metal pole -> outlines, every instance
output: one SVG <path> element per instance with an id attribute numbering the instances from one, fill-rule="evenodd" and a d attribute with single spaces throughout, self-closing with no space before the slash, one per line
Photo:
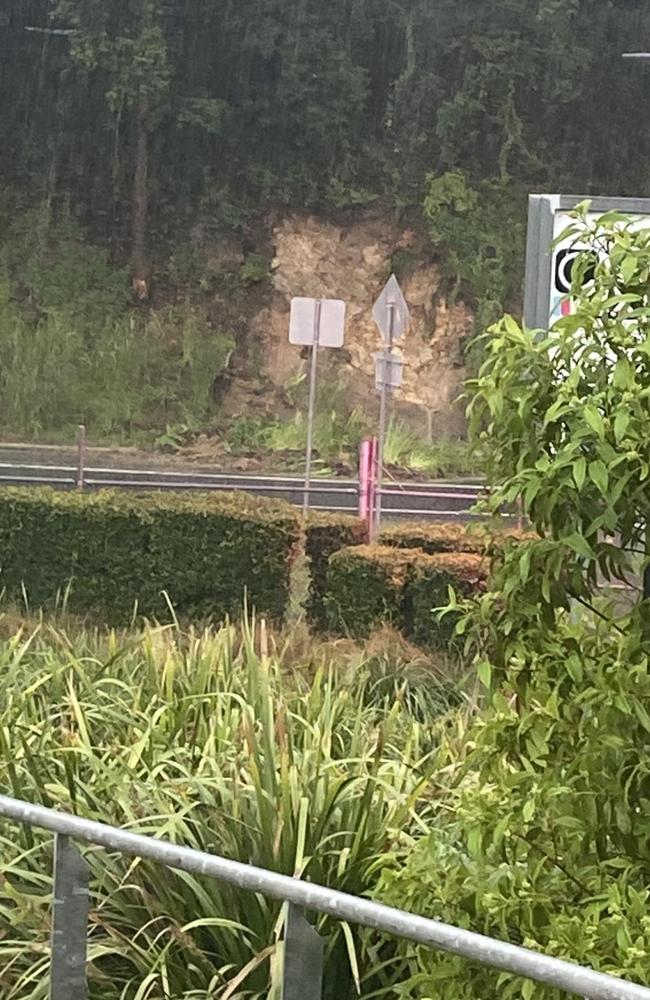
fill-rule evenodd
<path id="1" fill-rule="evenodd" d="M 309 396 L 307 436 L 305 470 L 305 479 L 303 499 L 303 514 L 307 514 L 309 507 L 309 499 L 313 444 L 313 429 L 316 395 L 317 367 L 322 304 L 321 300 L 316 300 L 314 316 L 314 338 L 311 350 L 311 362 Z"/>
<path id="2" fill-rule="evenodd" d="M 376 508 L 374 520 L 373 539 L 378 536 L 381 525 L 381 517 L 384 451 L 389 397 L 390 388 L 389 383 L 390 373 L 385 365 L 389 365 L 392 358 L 394 339 L 395 302 L 387 302 L 389 335 L 387 355 L 390 361 L 383 363 L 384 367 L 381 394 L 379 432 L 375 483 L 376 497 Z"/>
<path id="3" fill-rule="evenodd" d="M 78 428 L 77 449 L 78 453 L 77 472 L 77 488 L 82 491 L 84 490 L 85 472 L 86 433 L 85 425 L 81 424 Z"/>
<path id="4" fill-rule="evenodd" d="M 50 986 L 49 994 L 50 1000 L 87 1000 L 87 982 L 86 967 L 89 900 L 88 893 L 89 868 L 76 846 L 70 843 L 66 835 L 57 834 L 55 841 L 53 914 L 51 940 Z"/>
<path id="5" fill-rule="evenodd" d="M 650 600 L 650 561 L 644 568 L 642 585 L 643 589 L 643 601 Z M 635 51 L 637 52 L 628 52 L 622 53 L 622 58 L 629 59 L 650 60 L 650 52 Z M 645 542 L 646 558 L 650 559 L 650 518 L 646 522 Z"/>

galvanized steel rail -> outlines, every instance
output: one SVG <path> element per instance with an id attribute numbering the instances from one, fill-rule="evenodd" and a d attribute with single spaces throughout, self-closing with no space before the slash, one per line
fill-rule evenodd
<path id="1" fill-rule="evenodd" d="M 65 489 L 105 489 L 213 491 L 217 492 L 238 490 L 258 495 L 282 498 L 298 506 L 302 505 L 304 496 L 304 481 L 298 478 L 278 476 L 250 476 L 234 474 L 147 469 L 88 466 L 81 461 L 77 465 L 0 462 L 0 485 L 50 486 Z M 382 513 L 391 518 L 461 518 L 466 520 L 479 516 L 471 508 L 485 492 L 479 484 L 436 482 L 428 483 L 400 482 L 382 489 Z M 359 482 L 351 479 L 312 479 L 309 489 L 311 509 L 342 513 L 356 513 L 358 509 Z"/>
<path id="2" fill-rule="evenodd" d="M 172 868 L 206 876 L 309 910 L 361 925 L 433 948 L 439 949 L 593 1000 L 650 1000 L 650 988 L 628 982 L 552 957 L 364 899 L 255 867 L 77 817 L 0 795 L 0 816 L 53 832 L 57 837 L 56 862 L 63 867 L 54 876 L 62 894 L 55 897 L 60 917 L 66 904 L 65 889 L 70 887 L 70 873 L 74 870 L 69 853 L 69 838 L 150 860 Z M 79 963 L 85 960 L 81 943 L 66 930 L 66 924 L 60 919 L 53 935 L 53 970 L 69 984 L 61 970 L 61 956 L 69 955 L 69 966 L 75 982 L 79 983 Z M 314 932 L 293 909 L 288 928 L 295 924 L 296 937 L 302 937 L 297 947 L 294 939 L 286 953 L 304 959 L 308 951 L 317 963 L 319 948 L 313 942 Z M 317 997 L 319 993 L 285 964 L 285 999 L 295 994 L 291 984 L 299 983 L 303 998 Z M 78 930 L 80 907 L 84 905 L 83 864 L 81 859 L 79 893 L 67 896 L 72 919 Z M 66 985 L 67 992 L 51 993 L 52 1000 L 77 1000 L 86 994 Z M 319 981 L 322 968 L 313 967 L 315 981 Z"/>

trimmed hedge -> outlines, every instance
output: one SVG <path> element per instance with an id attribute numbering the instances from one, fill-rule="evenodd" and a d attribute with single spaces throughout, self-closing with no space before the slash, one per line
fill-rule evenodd
<path id="1" fill-rule="evenodd" d="M 449 604 L 449 588 L 453 589 L 458 597 L 467 598 L 482 591 L 487 579 L 489 566 L 486 558 L 474 553 L 440 553 L 435 555 L 424 555 L 414 561 L 412 571 L 406 584 L 403 599 L 402 611 L 404 631 L 415 644 L 435 648 L 444 648 L 452 645 L 458 616 L 457 612 L 448 612 L 442 617 L 435 611 Z"/>
<path id="2" fill-rule="evenodd" d="M 486 552 L 494 536 L 484 525 L 472 525 L 470 529 L 466 524 L 456 522 L 427 522 L 423 523 L 404 523 L 388 526 L 381 531 L 380 544 L 403 549 L 418 549 L 428 554 L 460 552 L 482 554 Z"/>
<path id="3" fill-rule="evenodd" d="M 68 589 L 67 608 L 76 613 L 91 613 L 116 624 L 129 620 L 136 606 L 139 614 L 160 619 L 170 617 L 165 592 L 178 614 L 196 616 L 240 614 L 246 596 L 249 606 L 280 620 L 284 615 L 289 596 L 291 566 L 300 541 L 299 517 L 289 505 L 238 494 L 147 493 L 105 492 L 98 493 L 58 492 L 48 489 L 0 489 L 0 584 L 11 598 L 20 598 L 24 590 L 32 607 L 46 607 Z"/>
<path id="4" fill-rule="evenodd" d="M 428 554 L 449 553 L 472 553 L 481 555 L 492 554 L 510 541 L 519 542 L 536 538 L 533 533 L 498 524 L 475 523 L 470 526 L 456 522 L 425 522 L 423 523 L 405 523 L 386 527 L 382 530 L 379 541 L 382 545 L 405 549 L 419 549 Z"/>
<path id="5" fill-rule="evenodd" d="M 442 648 L 451 644 L 456 616 L 446 615 L 441 621 L 433 610 L 448 604 L 448 590 L 450 586 L 461 596 L 468 596 L 481 590 L 488 574 L 487 560 L 475 553 L 439 553 L 432 555 L 419 550 L 377 545 L 364 545 L 345 549 L 334 554 L 330 560 L 325 605 L 328 628 L 332 631 L 356 638 L 367 637 L 373 630 L 384 624 L 390 624 L 402 630 L 407 637 L 418 644 L 432 648 Z"/>
<path id="6" fill-rule="evenodd" d="M 319 629 L 325 629 L 327 625 L 327 614 L 325 606 L 329 560 L 334 553 L 344 548 L 363 544 L 367 539 L 367 526 L 360 520 L 352 516 L 321 513 L 311 513 L 308 518 L 305 531 L 305 551 L 309 560 L 310 582 L 306 606 L 306 612 L 309 623 Z"/>
<path id="7" fill-rule="evenodd" d="M 330 559 L 325 600 L 326 623 L 329 630 L 356 638 L 366 637 L 377 627 L 385 623 L 400 627 L 403 590 L 409 565 L 412 560 L 412 553 L 378 545 L 361 545 L 336 551 Z"/>

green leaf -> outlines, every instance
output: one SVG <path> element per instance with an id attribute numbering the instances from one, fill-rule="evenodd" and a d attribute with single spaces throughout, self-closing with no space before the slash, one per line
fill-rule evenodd
<path id="1" fill-rule="evenodd" d="M 486 688 L 489 688 L 491 684 L 492 672 L 491 664 L 487 660 L 483 660 L 478 664 L 477 671 L 479 679 Z"/>
<path id="2" fill-rule="evenodd" d="M 620 262 L 620 273 L 625 285 L 629 284 L 637 269 L 638 264 L 636 255 L 629 254 Z"/>
<path id="3" fill-rule="evenodd" d="M 598 488 L 603 495 L 606 495 L 609 482 L 609 477 L 607 469 L 603 462 L 601 460 L 597 460 L 589 464 L 589 476 L 591 480 Z"/>
<path id="4" fill-rule="evenodd" d="M 616 363 L 613 378 L 613 384 L 616 389 L 625 390 L 632 388 L 635 382 L 635 374 L 634 369 L 627 357 L 620 357 Z"/>
<path id="5" fill-rule="evenodd" d="M 585 458 L 582 456 L 576 460 L 573 467 L 573 478 L 577 488 L 580 492 L 585 481 L 587 464 Z"/>
<path id="6" fill-rule="evenodd" d="M 595 558 L 595 553 L 584 536 L 576 532 L 572 534 L 564 539 L 565 543 L 575 552 L 579 555 L 587 559 L 591 560 Z"/>
<path id="7" fill-rule="evenodd" d="M 591 404 L 587 404 L 584 408 L 584 416 L 586 421 L 597 436 L 603 438 L 605 435 L 605 429 L 602 417 L 596 407 Z"/>
<path id="8" fill-rule="evenodd" d="M 547 426 L 560 416 L 567 408 L 567 404 L 564 399 L 558 399 L 552 404 L 546 412 L 544 419 L 544 426 Z"/>
<path id="9" fill-rule="evenodd" d="M 614 435 L 617 442 L 618 443 L 622 440 L 626 432 L 630 422 L 630 414 L 628 410 L 619 409 L 615 416 L 614 425 Z"/>

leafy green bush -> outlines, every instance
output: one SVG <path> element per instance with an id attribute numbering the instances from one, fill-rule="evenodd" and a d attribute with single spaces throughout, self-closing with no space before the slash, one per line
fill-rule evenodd
<path id="1" fill-rule="evenodd" d="M 648 653 L 637 633 L 621 636 L 618 623 L 596 619 L 572 623 L 565 617 L 541 636 L 512 637 L 512 655 L 506 675 L 487 696 L 488 704 L 467 730 L 449 735 L 440 762 L 450 782 L 428 836 L 386 861 L 379 891 L 382 901 L 650 985 L 650 849 L 647 748 L 650 737 L 650 670 Z M 560 1000 L 560 992 L 437 952 L 421 950 L 416 958 L 407 947 L 399 949 L 404 961 L 403 998 L 477 1000 L 493 997 Z M 487 682 L 490 670 L 484 664 L 479 671 Z M 524 604 L 519 623 L 531 610 Z"/>
<path id="2" fill-rule="evenodd" d="M 367 637 L 374 629 L 384 624 L 400 625 L 402 594 L 409 555 L 402 556 L 394 549 L 371 545 L 361 545 L 336 551 L 330 559 L 324 603 L 328 628 L 334 633 L 348 635 L 355 638 Z"/>
<path id="3" fill-rule="evenodd" d="M 525 192 L 508 180 L 483 181 L 475 186 L 463 171 L 455 170 L 439 175 L 429 174 L 423 208 L 433 247 L 439 252 L 444 270 L 457 291 L 467 296 L 476 308 L 476 329 L 481 332 L 518 298 L 525 239 L 524 210 Z"/>
<path id="4" fill-rule="evenodd" d="M 406 549 L 420 549 L 428 554 L 449 552 L 474 553 L 480 555 L 494 555 L 498 552 L 502 552 L 512 544 L 517 544 L 537 537 L 531 532 L 512 527 L 496 521 L 492 523 L 476 523 L 469 526 L 458 522 L 407 522 L 389 525 L 382 529 L 380 537 L 381 544 Z"/>
<path id="5" fill-rule="evenodd" d="M 330 557 L 336 552 L 348 547 L 364 543 L 367 539 L 367 529 L 364 523 L 352 516 L 323 513 L 311 513 L 306 524 L 305 535 L 305 551 L 309 561 L 310 579 L 306 608 L 308 621 L 314 626 L 323 630 L 327 625 L 327 615 L 324 602 L 327 591 L 327 580 Z"/>
<path id="6" fill-rule="evenodd" d="M 650 232 L 613 213 L 592 223 L 582 205 L 571 228 L 577 247 L 598 247 L 598 264 L 584 255 L 573 268 L 572 314 L 557 321 L 543 338 L 506 317 L 490 331 L 470 413 L 474 433 L 483 433 L 492 477 L 490 502 L 495 510 L 520 496 L 524 514 L 541 537 L 507 548 L 494 563 L 489 589 L 473 606 L 462 625 L 476 649 L 475 669 L 484 687 L 483 708 L 467 728 L 449 735 L 440 763 L 451 784 L 428 837 L 386 866 L 379 895 L 384 899 L 477 931 L 504 938 L 650 986 L 650 601 L 638 586 L 627 595 L 633 607 L 625 610 L 602 594 L 602 579 L 633 583 L 636 570 L 650 566 L 646 523 L 650 506 L 650 342 L 648 337 Z M 407 981 L 401 994 L 406 998 L 477 1000 L 492 996 L 530 1000 L 558 1000 L 558 991 L 436 953 L 399 949 Z"/>
<path id="7" fill-rule="evenodd" d="M 374 881 L 372 865 L 379 854 L 405 838 L 428 815 L 434 715 L 446 709 L 445 698 L 418 702 L 427 714 L 415 722 L 398 698 L 369 694 L 370 678 L 362 662 L 346 674 L 332 661 L 314 674 L 300 669 L 303 664 L 264 654 L 265 641 L 245 626 L 183 635 L 175 628 L 105 636 L 38 632 L 25 641 L 21 634 L 0 641 L 0 788 L 29 801 L 358 894 L 368 893 Z M 92 911 L 88 958 L 91 1000 L 217 1000 L 227 994 L 252 1000 L 278 996 L 283 914 L 279 903 L 233 886 L 107 852 L 83 849 L 91 870 Z M 41 1000 L 47 977 L 51 889 L 51 836 L 0 820 L 0 963 L 3 998 Z M 371 993 L 372 958 L 360 954 L 357 931 L 322 917 L 317 928 L 326 937 L 325 1000 L 353 1000 L 355 956 Z"/>
<path id="8" fill-rule="evenodd" d="M 469 553 L 448 553 L 429 555 L 420 550 L 377 545 L 360 545 L 334 553 L 330 559 L 324 603 L 328 627 L 335 632 L 363 638 L 383 624 L 390 624 L 402 630 L 407 637 L 424 646 L 443 648 L 450 643 L 456 616 L 451 619 L 448 613 L 440 623 L 436 613 L 448 605 L 450 587 L 466 598 L 481 589 L 487 576 L 487 563 L 481 556 Z"/>
<path id="9" fill-rule="evenodd" d="M 285 612 L 289 594 L 291 565 L 300 535 L 296 514 L 289 506 L 244 495 L 99 493 L 95 494 L 62 493 L 44 489 L 9 489 L 0 491 L 0 582 L 10 597 L 22 597 L 35 607 L 51 605 L 65 590 L 70 611 L 95 614 L 111 621 L 127 621 L 134 612 L 159 618 L 169 616 L 167 598 L 181 615 L 220 616 L 240 612 L 245 597 L 251 606 L 280 620 Z"/>

